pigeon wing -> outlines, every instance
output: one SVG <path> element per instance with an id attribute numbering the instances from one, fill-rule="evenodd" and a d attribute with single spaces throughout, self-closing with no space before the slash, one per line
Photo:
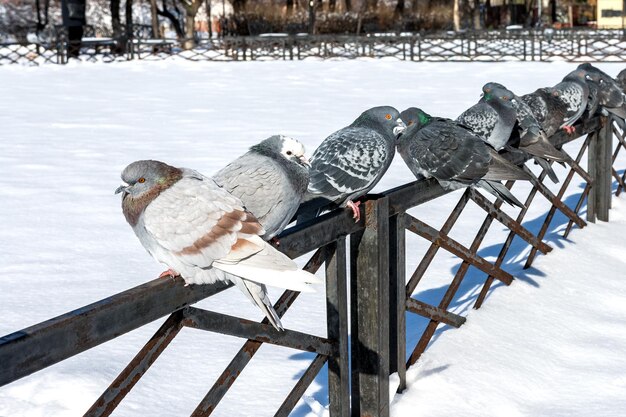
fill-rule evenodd
<path id="1" fill-rule="evenodd" d="M 479 102 L 462 113 L 457 119 L 458 122 L 470 128 L 473 132 L 486 139 L 490 137 L 493 130 L 498 120 L 498 115 L 495 109 L 494 109 L 485 102 Z"/>
<path id="2" fill-rule="evenodd" d="M 349 127 L 336 132 L 327 138 L 313 154 L 309 189 L 309 193 L 329 197 L 337 203 L 347 198 L 363 195 L 373 187 L 389 165 L 391 155 L 389 155 L 388 146 L 384 137 L 376 131 L 367 128 L 357 127 Z"/>

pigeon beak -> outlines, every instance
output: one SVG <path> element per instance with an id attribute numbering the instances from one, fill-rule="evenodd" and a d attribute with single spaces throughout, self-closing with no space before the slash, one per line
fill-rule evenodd
<path id="1" fill-rule="evenodd" d="M 121 192 L 128 193 L 128 186 L 122 185 L 123 186 L 119 186 L 115 191 L 115 194 L 119 194 Z"/>
<path id="2" fill-rule="evenodd" d="M 299 159 L 303 165 L 304 165 L 310 168 L 311 166 L 310 162 L 306 156 L 304 155 L 303 155 L 299 157 Z"/>
<path id="3" fill-rule="evenodd" d="M 401 118 L 398 118 L 396 122 L 396 126 L 393 129 L 393 133 L 396 138 L 397 138 L 405 131 L 407 127 L 405 123 L 403 122 Z"/>

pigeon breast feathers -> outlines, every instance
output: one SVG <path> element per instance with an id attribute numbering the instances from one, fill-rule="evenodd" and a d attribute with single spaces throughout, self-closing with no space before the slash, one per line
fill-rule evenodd
<path id="1" fill-rule="evenodd" d="M 212 180 L 198 174 L 193 176 L 184 176 L 181 180 L 165 191 L 146 208 L 143 218 L 144 227 L 159 245 L 171 252 L 184 263 L 202 268 L 209 267 L 216 260 L 227 257 L 243 259 L 264 249 L 249 238 L 265 232 L 254 216 L 245 210 L 240 201 L 221 188 Z"/>
<path id="2" fill-rule="evenodd" d="M 329 197 L 337 197 L 337 200 L 342 200 L 348 196 L 359 195 L 368 191 L 385 171 L 384 166 L 390 164 L 389 145 L 386 139 L 380 134 L 370 129 L 359 127 L 349 127 L 335 133 L 322 143 L 312 157 L 312 166 L 310 182 L 308 191 L 312 194 L 323 194 Z"/>

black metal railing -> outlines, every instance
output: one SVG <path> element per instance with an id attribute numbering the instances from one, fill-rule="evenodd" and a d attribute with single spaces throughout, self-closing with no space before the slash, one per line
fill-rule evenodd
<path id="1" fill-rule="evenodd" d="M 625 133 L 608 117 L 597 117 L 576 126 L 576 134 L 558 133 L 550 139 L 557 148 L 578 139 L 581 145 L 576 158 L 566 158 L 569 169 L 556 195 L 543 183 L 546 171 L 537 176 L 525 168 L 533 178 L 524 205 L 515 218 L 500 210 L 501 200 L 491 201 L 472 189 L 465 191 L 443 225 L 437 229 L 406 211 L 447 194 L 434 180 L 421 180 L 366 198 L 358 224 L 345 210 L 334 211 L 308 223 L 287 229 L 280 237 L 279 249 L 293 259 L 315 251 L 303 269 L 313 273 L 325 266 L 326 285 L 327 335 L 322 337 L 291 330 L 277 331 L 265 319 L 260 323 L 194 307 L 195 303 L 229 288 L 227 284 L 185 286 L 181 278 L 157 279 L 87 306 L 0 338 L 0 387 L 85 351 L 167 315 L 166 321 L 85 414 L 89 416 L 109 416 L 184 326 L 234 336 L 246 341 L 195 409 L 193 416 L 210 415 L 264 342 L 315 353 L 315 357 L 277 411 L 276 416 L 288 415 L 323 366 L 328 363 L 329 408 L 332 416 L 366 415 L 386 417 L 389 413 L 389 375 L 396 371 L 400 378 L 399 392 L 406 387 L 406 368 L 418 360 L 441 325 L 461 327 L 467 319 L 448 309 L 471 266 L 484 273 L 484 285 L 474 301 L 474 308 L 480 308 L 494 281 L 509 285 L 515 278 L 505 270 L 505 258 L 515 237 L 522 239 L 530 248 L 525 267 L 531 266 L 538 252 L 547 253 L 553 249 L 543 240 L 558 210 L 568 223 L 563 235 L 568 236 L 574 224 L 582 228 L 587 224 L 579 214 L 586 200 L 586 221 L 608 220 L 614 178 L 618 195 L 625 189 L 626 172 L 620 175 L 613 165 L 621 149 L 626 147 Z M 439 250 L 448 252 L 462 261 L 439 303 L 435 305 L 412 297 Z M 485 217 L 470 245 L 466 246 L 450 237 L 451 230 L 470 201 L 485 211 Z M 497 222 L 509 232 L 494 263 L 480 255 L 481 245 L 491 226 Z M 406 274 L 407 250 L 407 231 L 431 243 L 414 271 Z M 538 194 L 551 204 L 538 231 L 529 230 L 524 224 L 526 213 Z M 572 208 L 566 203 L 564 197 L 576 174 L 586 185 Z M 274 305 L 281 317 L 297 299 L 299 293 L 286 290 Z M 416 314 L 429 320 L 424 330 L 407 326 L 406 313 Z M 416 332 L 419 339 L 415 346 L 407 346 L 407 334 Z M 588 171 L 579 165 L 586 153 Z M 519 164 L 524 162 L 518 155 L 512 161 Z"/>
<path id="2" fill-rule="evenodd" d="M 282 35 L 238 37 L 227 37 L 208 39 L 199 38 L 191 40 L 146 38 L 146 30 L 134 30 L 124 34 L 123 39 L 90 37 L 84 39 L 79 58 L 83 60 L 101 60 L 106 61 L 144 59 L 158 60 L 176 57 L 194 61 L 269 60 L 300 60 L 310 58 L 333 58 L 350 59 L 362 57 L 385 58 L 413 61 L 551 61 L 555 60 L 578 61 L 626 61 L 626 38 L 623 31 L 486 31 L 461 33 L 447 32 L 442 33 L 384 34 L 366 36 L 344 35 Z M 0 45 L 0 65 L 18 63 L 35 65 L 49 62 L 63 64 L 67 62 L 67 41 L 62 30 L 57 30 L 45 40 L 40 40 L 34 43 L 22 42 L 6 42 Z M 185 46 L 190 43 L 195 46 L 189 48 Z"/>

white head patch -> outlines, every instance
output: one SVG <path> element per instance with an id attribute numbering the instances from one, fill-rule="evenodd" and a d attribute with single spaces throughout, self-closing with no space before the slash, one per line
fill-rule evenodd
<path id="1" fill-rule="evenodd" d="M 281 136 L 282 141 L 283 141 L 282 145 L 281 154 L 287 158 L 294 157 L 299 158 L 305 155 L 305 149 L 303 144 L 296 140 L 290 137 L 285 136 Z"/>

